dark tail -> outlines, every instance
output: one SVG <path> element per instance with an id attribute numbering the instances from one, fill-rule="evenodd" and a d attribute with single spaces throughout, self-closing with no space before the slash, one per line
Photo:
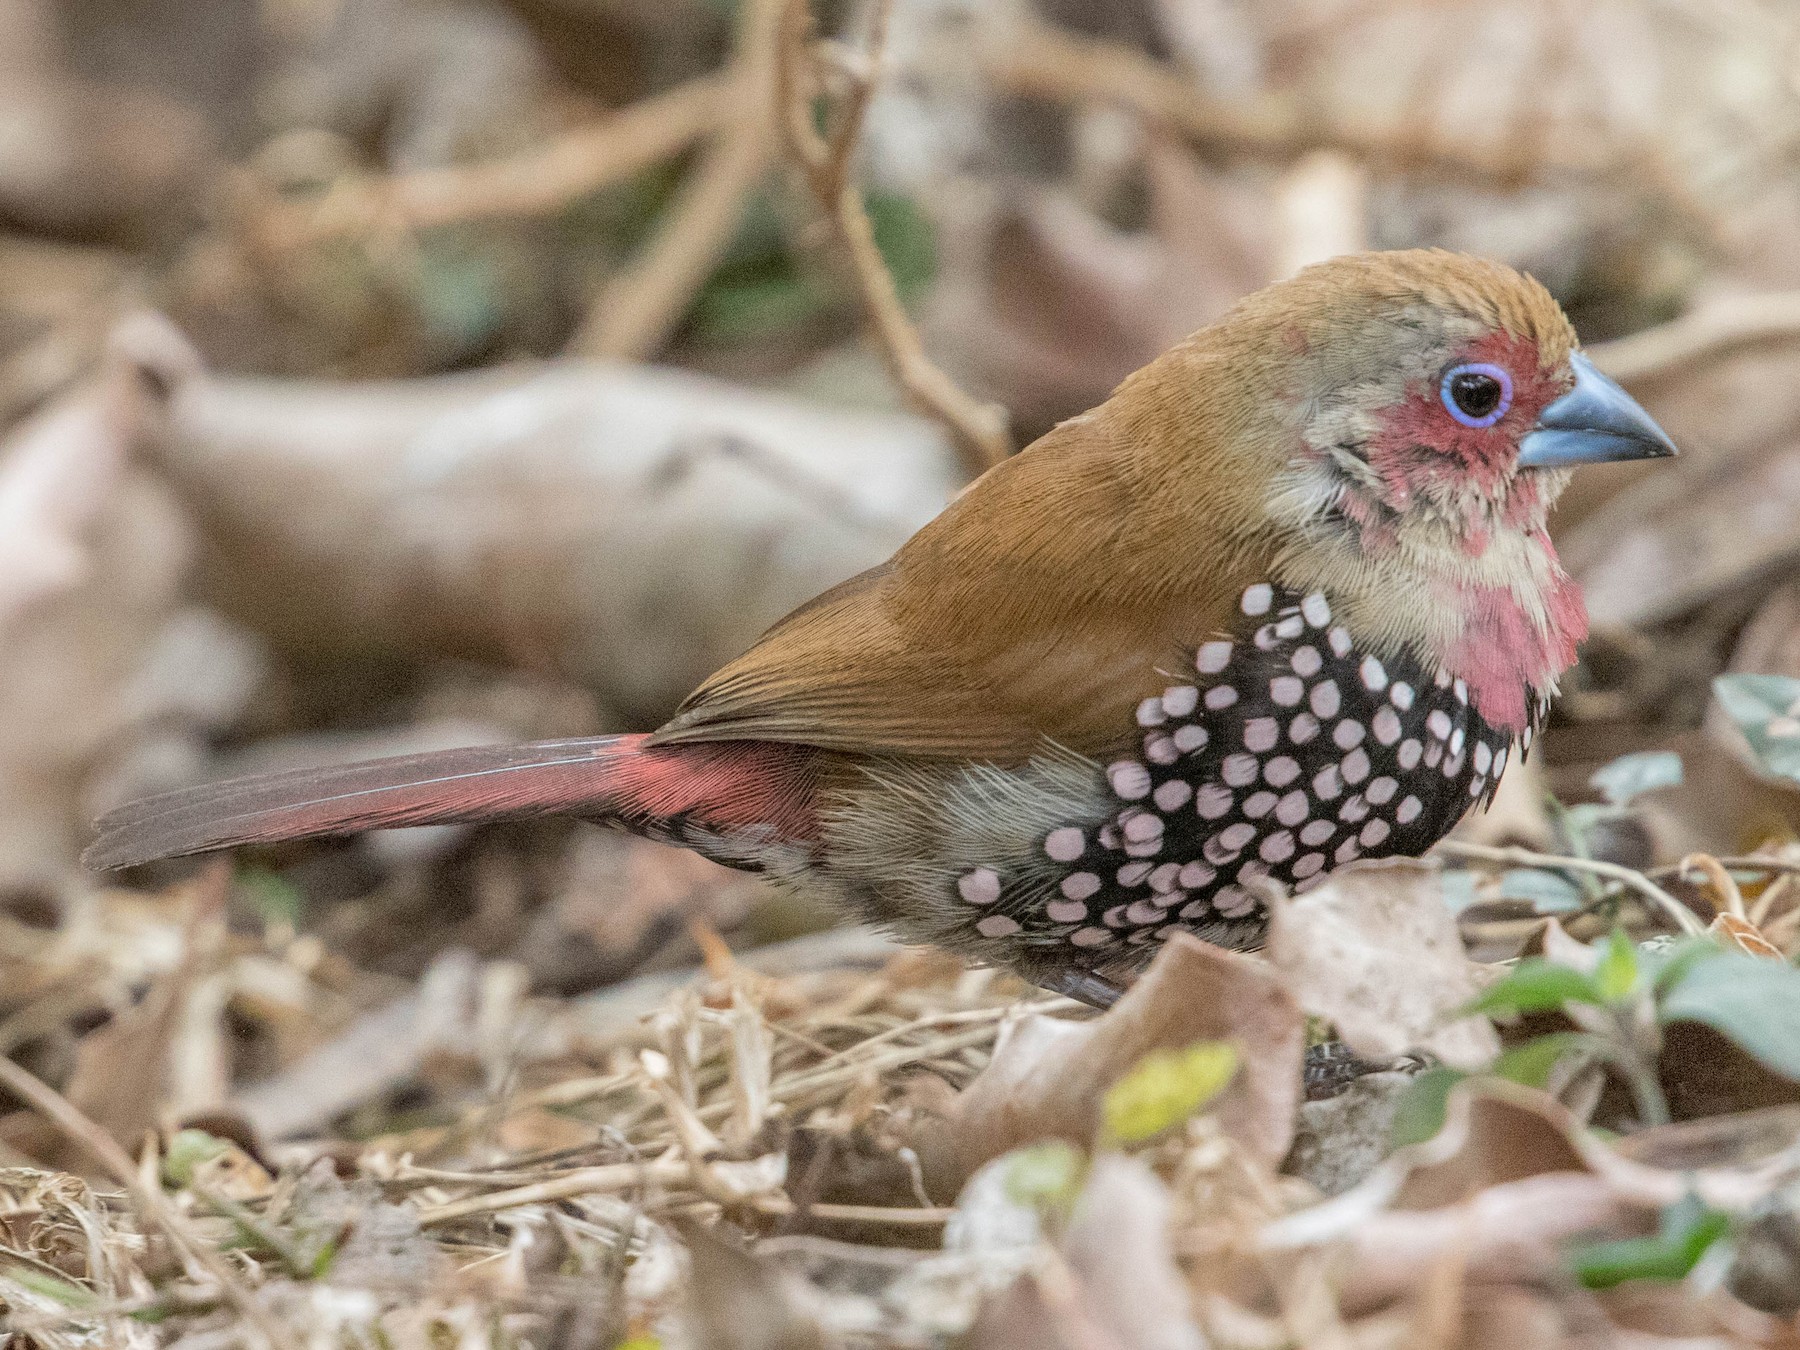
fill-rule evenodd
<path id="1" fill-rule="evenodd" d="M 631 735 L 448 750 L 333 767 L 301 769 L 216 783 L 143 798 L 105 815 L 83 861 L 101 871 L 245 844 L 349 835 L 377 829 L 434 824 L 490 822 L 553 815 L 609 821 L 640 832 L 679 838 L 694 832 L 730 832 L 762 827 L 769 837 L 803 842 L 813 838 L 813 752 L 801 747 L 748 742 L 645 748 L 643 735 Z"/>

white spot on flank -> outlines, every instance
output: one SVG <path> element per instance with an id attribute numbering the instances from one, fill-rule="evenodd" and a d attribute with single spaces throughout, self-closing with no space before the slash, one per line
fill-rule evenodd
<path id="1" fill-rule="evenodd" d="M 1341 659 L 1349 654 L 1353 646 L 1352 640 L 1346 629 L 1338 627 L 1331 630 L 1327 639 L 1334 654 Z"/>
<path id="2" fill-rule="evenodd" d="M 1286 794 L 1276 806 L 1276 817 L 1279 822 L 1290 827 L 1299 825 L 1306 819 L 1310 809 L 1306 794 L 1297 789 Z"/>
<path id="3" fill-rule="evenodd" d="M 1315 774 L 1312 780 L 1312 787 L 1314 795 L 1321 800 L 1328 801 L 1333 799 L 1341 793 L 1342 787 L 1338 765 L 1329 765 Z"/>
<path id="4" fill-rule="evenodd" d="M 1173 812 L 1184 806 L 1193 794 L 1193 789 L 1185 780 L 1171 779 L 1158 786 L 1153 795 L 1153 800 L 1158 809 L 1167 812 Z"/>
<path id="5" fill-rule="evenodd" d="M 1477 774 L 1485 776 L 1494 762 L 1493 754 L 1489 746 L 1484 742 L 1478 742 L 1473 753 L 1473 764 Z"/>
<path id="6" fill-rule="evenodd" d="M 1334 858 L 1340 864 L 1344 864 L 1354 860 L 1360 856 L 1361 852 L 1360 844 L 1353 838 L 1344 841 L 1335 851 Z"/>
<path id="7" fill-rule="evenodd" d="M 1297 745 L 1302 745 L 1312 740 L 1320 729 L 1319 720 L 1309 713 L 1300 713 L 1289 723 L 1288 732 L 1290 740 Z"/>
<path id="8" fill-rule="evenodd" d="M 1316 875 L 1325 865 L 1326 860 L 1324 855 L 1320 853 L 1309 853 L 1301 857 L 1294 862 L 1291 869 L 1292 873 L 1296 878 L 1303 879 Z"/>
<path id="9" fill-rule="evenodd" d="M 1387 675 L 1380 661 L 1372 655 L 1364 658 L 1359 668 L 1360 677 L 1366 688 L 1373 692 L 1378 692 L 1387 686 Z"/>
<path id="10" fill-rule="evenodd" d="M 1377 818 L 1367 821 L 1358 837 L 1364 847 L 1376 847 L 1386 840 L 1390 832 L 1390 827 L 1385 820 Z"/>
<path id="11" fill-rule="evenodd" d="M 1219 819 L 1230 811 L 1234 800 L 1232 794 L 1224 788 L 1216 784 L 1208 784 L 1201 787 L 1196 794 L 1196 812 L 1202 819 Z"/>
<path id="12" fill-rule="evenodd" d="M 1165 713 L 1169 716 L 1183 718 L 1191 714 L 1197 706 L 1199 697 L 1199 690 L 1193 685 L 1175 685 L 1165 690 L 1158 702 Z"/>
<path id="13" fill-rule="evenodd" d="M 1453 693 L 1459 703 L 1467 705 L 1469 697 L 1468 688 L 1464 680 L 1458 678 L 1453 681 Z"/>
<path id="14" fill-rule="evenodd" d="M 1376 805 L 1383 805 L 1391 799 L 1397 790 L 1398 785 L 1396 780 L 1389 776 L 1383 775 L 1373 780 L 1365 790 L 1364 794 L 1368 801 Z"/>
<path id="15" fill-rule="evenodd" d="M 1202 645 L 1198 650 L 1195 663 L 1198 671 L 1204 674 L 1216 674 L 1223 671 L 1230 661 L 1233 645 L 1230 641 L 1213 641 Z"/>
<path id="16" fill-rule="evenodd" d="M 1080 902 L 1064 900 L 1052 900 L 1046 906 L 1046 914 L 1053 922 L 1064 923 L 1083 923 L 1089 916 L 1088 906 Z"/>
<path id="17" fill-rule="evenodd" d="M 1452 755 L 1461 756 L 1465 743 L 1465 728 L 1458 726 L 1454 730 L 1450 739 L 1449 747 Z"/>
<path id="18" fill-rule="evenodd" d="M 1497 779 L 1504 771 L 1508 755 L 1507 747 L 1503 747 L 1495 752 L 1493 762 L 1493 774 Z"/>
<path id="19" fill-rule="evenodd" d="M 1170 892 L 1176 889 L 1177 881 L 1182 864 L 1171 862 L 1156 866 L 1148 877 L 1151 889 L 1160 893 Z"/>
<path id="20" fill-rule="evenodd" d="M 1141 843 L 1160 837 L 1165 829 L 1163 820 L 1157 815 L 1147 812 L 1141 812 L 1123 821 L 1122 829 L 1125 839 L 1130 842 Z"/>
<path id="21" fill-rule="evenodd" d="M 973 905 L 985 906 L 993 903 L 999 899 L 1001 890 L 998 874 L 992 868 L 978 867 L 962 875 L 957 882 L 959 894 L 964 901 Z"/>
<path id="22" fill-rule="evenodd" d="M 1145 757 L 1153 763 L 1166 766 L 1173 764 L 1180 758 L 1181 752 L 1172 737 L 1159 733 L 1153 733 L 1145 737 L 1144 746 Z"/>
<path id="23" fill-rule="evenodd" d="M 1267 762 L 1264 769 L 1264 778 L 1273 786 L 1279 788 L 1285 787 L 1299 777 L 1301 771 L 1298 762 L 1291 757 L 1283 755 L 1274 757 Z"/>
<path id="24" fill-rule="evenodd" d="M 1361 782 L 1370 772 L 1370 762 L 1368 754 L 1360 747 L 1344 757 L 1339 766 L 1343 777 L 1346 782 L 1353 785 Z"/>
<path id="25" fill-rule="evenodd" d="M 1016 920 L 1004 915 L 987 915 L 976 924 L 977 931 L 985 937 L 998 938 L 1014 935 L 1020 931 L 1020 925 Z"/>
<path id="26" fill-rule="evenodd" d="M 1329 623 L 1331 615 L 1330 607 L 1324 595 L 1318 591 L 1306 595 L 1301 604 L 1301 611 L 1308 623 L 1314 627 L 1323 627 Z"/>
<path id="27" fill-rule="evenodd" d="M 1323 659 L 1315 647 L 1305 645 L 1295 650 L 1290 663 L 1295 673 L 1300 676 L 1309 678 L 1318 673 L 1322 667 Z"/>
<path id="28" fill-rule="evenodd" d="M 1422 804 L 1417 796 L 1409 795 L 1401 801 L 1395 813 L 1395 819 L 1402 825 L 1408 825 L 1422 814 Z"/>
<path id="29" fill-rule="evenodd" d="M 1273 597 L 1272 587 L 1266 583 L 1259 583 L 1246 589 L 1241 600 L 1241 609 L 1246 616 L 1258 616 L 1267 612 L 1271 605 Z"/>
<path id="30" fill-rule="evenodd" d="M 1404 682 L 1395 682 L 1389 692 L 1389 696 L 1394 706 L 1402 711 L 1407 711 L 1412 707 L 1415 696 L 1414 691 L 1410 685 Z"/>
<path id="31" fill-rule="evenodd" d="M 1086 847 L 1085 836 L 1079 828 L 1063 827 L 1050 832 L 1045 838 L 1044 849 L 1047 856 L 1053 860 L 1061 862 L 1070 862 L 1081 856 Z"/>
<path id="32" fill-rule="evenodd" d="M 1242 738 L 1245 749 L 1259 754 L 1274 748 L 1279 739 L 1279 725 L 1273 717 L 1259 717 L 1250 719 L 1244 724 Z"/>
<path id="33" fill-rule="evenodd" d="M 1177 749 L 1184 753 L 1190 753 L 1205 746 L 1210 738 L 1206 729 L 1196 724 L 1190 724 L 1179 727 L 1171 738 Z"/>
<path id="34" fill-rule="evenodd" d="M 1447 714 L 1441 709 L 1433 709 L 1427 717 L 1427 727 L 1432 736 L 1440 740 L 1447 740 L 1451 734 L 1452 724 Z"/>
<path id="35" fill-rule="evenodd" d="M 1085 871 L 1073 873 L 1063 879 L 1060 885 L 1060 890 L 1065 897 L 1071 900 L 1085 900 L 1099 891 L 1101 887 L 1101 879 L 1097 874 Z"/>
<path id="36" fill-rule="evenodd" d="M 1243 807 L 1243 814 L 1251 819 L 1260 819 L 1268 814 L 1276 806 L 1278 799 L 1275 793 L 1264 790 L 1254 793 L 1245 800 Z"/>
<path id="37" fill-rule="evenodd" d="M 1161 725 L 1166 719 L 1162 698 L 1152 696 L 1141 701 L 1136 710 L 1136 719 L 1139 726 L 1148 728 Z"/>
<path id="38" fill-rule="evenodd" d="M 1271 699 L 1279 706 L 1290 707 L 1299 704 L 1305 692 L 1303 682 L 1298 678 L 1290 675 L 1277 677 L 1270 681 L 1269 690 Z"/>
<path id="39" fill-rule="evenodd" d="M 1113 941 L 1113 935 L 1104 929 L 1095 927 L 1085 927 L 1077 930 L 1069 936 L 1069 941 L 1076 946 L 1087 947 L 1105 945 Z"/>
<path id="40" fill-rule="evenodd" d="M 1147 862 L 1132 862 L 1119 867 L 1115 878 L 1120 886 L 1129 888 L 1141 885 L 1152 872 L 1154 865 Z"/>
<path id="41" fill-rule="evenodd" d="M 1151 789 L 1152 781 L 1148 770 L 1141 764 L 1135 761 L 1117 761 L 1107 769 L 1108 780 L 1112 789 L 1117 796 L 1125 800 L 1138 800 L 1148 795 Z"/>
<path id="42" fill-rule="evenodd" d="M 1371 727 L 1377 741 L 1384 745 L 1392 745 L 1400 739 L 1402 728 L 1398 715 L 1393 708 L 1384 706 L 1376 712 L 1371 722 Z"/>
<path id="43" fill-rule="evenodd" d="M 1234 851 L 1242 849 L 1256 836 L 1255 827 L 1243 822 L 1238 822 L 1227 827 L 1215 836 L 1223 847 Z"/>
<path id="44" fill-rule="evenodd" d="M 1213 898 L 1213 906 L 1221 916 L 1232 918 L 1246 916 L 1254 910 L 1256 902 L 1253 896 L 1238 887 L 1224 887 Z"/>
<path id="45" fill-rule="evenodd" d="M 1360 744 L 1365 734 L 1365 728 L 1359 721 L 1347 718 L 1337 723 L 1333 732 L 1333 740 L 1339 749 L 1348 751 Z"/>
<path id="46" fill-rule="evenodd" d="M 1279 621 L 1275 626 L 1275 633 L 1278 638 L 1285 640 L 1291 640 L 1299 636 L 1303 630 L 1304 626 L 1302 619 L 1297 613 Z"/>
<path id="47" fill-rule="evenodd" d="M 1351 797 L 1343 804 L 1338 813 L 1341 820 L 1353 825 L 1359 823 L 1368 817 L 1370 809 L 1364 797 L 1359 794 Z"/>
<path id="48" fill-rule="evenodd" d="M 1268 651 L 1273 649 L 1278 643 L 1274 624 L 1263 624 L 1253 635 L 1253 643 L 1259 650 Z"/>
<path id="49" fill-rule="evenodd" d="M 1337 714 L 1341 705 L 1340 691 L 1335 681 L 1327 679 L 1314 686 L 1309 697 L 1309 705 L 1316 716 L 1328 720 Z"/>
<path id="50" fill-rule="evenodd" d="M 1259 855 L 1268 863 L 1280 863 L 1291 857 L 1296 850 L 1293 836 L 1288 831 L 1284 830 L 1266 837 L 1259 847 Z"/>
<path id="51" fill-rule="evenodd" d="M 1161 922 L 1167 917 L 1165 908 L 1147 899 L 1141 899 L 1130 904 L 1126 910 L 1125 917 L 1128 923 L 1140 926 L 1145 926 Z"/>
<path id="52" fill-rule="evenodd" d="M 1187 889 L 1194 889 L 1211 883 L 1216 877 L 1215 869 L 1195 860 L 1182 866 L 1178 878 L 1180 885 Z"/>
<path id="53" fill-rule="evenodd" d="M 1422 743 L 1417 738 L 1409 738 L 1400 745 L 1397 754 L 1398 761 L 1402 769 L 1411 770 L 1416 767 L 1421 757 L 1423 749 Z"/>
<path id="54" fill-rule="evenodd" d="M 1301 842 L 1308 847 L 1315 847 L 1324 843 L 1337 831 L 1331 820 L 1314 820 L 1307 823 L 1300 831 Z"/>
<path id="55" fill-rule="evenodd" d="M 1255 780 L 1258 775 L 1258 762 L 1253 755 L 1240 753 L 1227 756 L 1221 764 L 1221 777 L 1226 784 L 1233 787 L 1246 786 Z"/>

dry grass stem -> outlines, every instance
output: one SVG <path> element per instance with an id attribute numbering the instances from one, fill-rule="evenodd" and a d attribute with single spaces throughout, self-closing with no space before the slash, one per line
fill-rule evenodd
<path id="1" fill-rule="evenodd" d="M 186 1261 L 214 1280 L 220 1293 L 274 1350 L 298 1349 L 297 1342 L 266 1312 L 217 1248 L 194 1232 L 185 1218 L 168 1203 L 153 1182 L 147 1184 L 139 1169 L 118 1143 L 62 1095 L 10 1059 L 0 1058 L 0 1085 L 15 1095 L 91 1156 L 123 1187 L 144 1219 L 162 1230 Z"/>

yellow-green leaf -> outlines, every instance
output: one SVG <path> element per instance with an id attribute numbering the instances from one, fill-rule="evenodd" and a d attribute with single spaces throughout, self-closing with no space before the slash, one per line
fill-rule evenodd
<path id="1" fill-rule="evenodd" d="M 1109 1142 L 1131 1144 L 1143 1142 L 1183 1123 L 1222 1090 L 1235 1075 L 1240 1059 L 1234 1046 L 1221 1042 L 1201 1042 L 1183 1049 L 1157 1051 L 1145 1057 L 1107 1092 L 1103 1107 L 1104 1133 Z"/>

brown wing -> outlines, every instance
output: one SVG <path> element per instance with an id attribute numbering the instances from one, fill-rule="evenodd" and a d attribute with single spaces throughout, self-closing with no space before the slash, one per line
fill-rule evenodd
<path id="1" fill-rule="evenodd" d="M 1136 703 L 1167 685 L 1196 645 L 1229 625 L 1233 601 L 1257 568 L 1244 541 L 1207 528 L 1205 511 L 1183 510 L 1182 494 L 1169 492 L 1153 458 L 1138 452 L 1104 410 L 1064 425 L 982 478 L 884 564 L 831 590 L 778 623 L 751 650 L 710 677 L 652 739 L 658 742 L 751 738 L 802 743 L 835 750 L 1019 762 L 1052 741 L 1084 753 L 1101 754 L 1130 734 Z"/>

